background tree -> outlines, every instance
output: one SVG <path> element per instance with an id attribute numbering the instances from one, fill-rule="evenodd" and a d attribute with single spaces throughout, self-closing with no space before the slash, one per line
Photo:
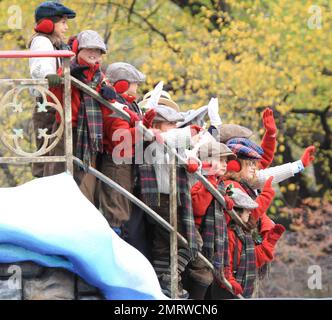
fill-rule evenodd
<path id="1" fill-rule="evenodd" d="M 182 109 L 196 108 L 207 103 L 211 96 L 219 97 L 221 115 L 224 123 L 241 123 L 257 132 L 255 141 L 259 142 L 263 133 L 260 112 L 266 107 L 272 108 L 275 113 L 279 130 L 277 152 L 274 165 L 297 160 L 306 146 L 314 143 L 319 149 L 313 171 L 309 174 L 299 175 L 284 183 L 280 189 L 284 195 L 283 200 L 294 206 L 300 198 L 314 195 L 331 199 L 332 176 L 331 125 L 332 57 L 329 42 L 332 36 L 331 19 L 332 5 L 327 1 L 317 1 L 314 8 L 309 1 L 254 1 L 244 0 L 210 1 L 106 0 L 62 1 L 77 11 L 77 18 L 70 22 L 70 32 L 75 34 L 85 29 L 94 29 L 102 34 L 109 50 L 105 58 L 105 64 L 117 61 L 127 61 L 137 66 L 148 76 L 142 92 L 150 90 L 155 83 L 162 79 Z M 2 50 L 23 49 L 33 33 L 33 11 L 40 1 L 2 0 L 0 4 L 1 35 L 0 46 Z M 1 78 L 21 78 L 28 75 L 27 61 L 2 60 Z M 16 5 L 22 10 L 22 29 L 8 28 L 9 8 Z"/>

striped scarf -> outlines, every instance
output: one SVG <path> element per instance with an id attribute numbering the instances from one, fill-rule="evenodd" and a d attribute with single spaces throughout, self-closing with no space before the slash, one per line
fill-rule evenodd
<path id="1" fill-rule="evenodd" d="M 228 241 L 227 224 L 225 218 L 224 212 L 219 202 L 214 199 L 208 208 L 205 216 L 201 226 L 201 232 L 203 241 L 203 245 L 202 252 L 207 259 L 212 262 L 217 271 L 222 267 L 229 267 L 228 245 Z M 220 189 L 224 186 L 221 184 L 217 187 Z"/>
<path id="2" fill-rule="evenodd" d="M 86 166 L 90 165 L 92 156 L 99 152 L 103 152 L 103 124 L 102 115 L 99 103 L 89 95 L 81 91 L 81 102 L 78 115 L 77 128 L 77 133 L 76 156 L 82 160 Z M 84 83 L 95 90 L 97 86 L 100 82 L 102 77 L 100 69 L 95 74 L 91 82 L 89 82 L 85 79 Z M 71 63 L 71 67 L 75 67 L 79 65 L 75 61 Z"/>
<path id="3" fill-rule="evenodd" d="M 240 283 L 243 289 L 243 295 L 245 298 L 249 298 L 252 296 L 254 289 L 254 285 L 256 278 L 256 267 L 255 246 L 254 242 L 250 233 L 245 233 L 242 228 L 237 225 L 232 225 L 235 233 L 242 243 L 242 251 L 240 257 L 240 262 L 237 266 L 237 250 L 234 251 L 234 262 L 235 262 L 232 270 L 236 272 L 235 277 L 237 282 Z"/>
<path id="4" fill-rule="evenodd" d="M 198 251 L 197 240 L 196 242 L 195 226 L 192 208 L 192 204 L 188 184 L 188 178 L 185 169 L 181 166 L 177 165 L 177 172 L 176 176 L 177 182 L 177 195 L 178 205 L 183 208 L 182 212 L 178 213 L 182 223 L 184 232 L 184 236 L 188 242 L 192 257 L 195 257 Z M 142 200 L 149 206 L 153 206 L 155 207 L 160 205 L 160 196 L 158 189 L 157 181 L 153 165 L 149 164 L 142 164 L 138 165 L 138 179 Z"/>

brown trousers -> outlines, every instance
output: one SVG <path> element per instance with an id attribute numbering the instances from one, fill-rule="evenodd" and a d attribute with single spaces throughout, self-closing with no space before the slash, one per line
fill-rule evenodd
<path id="1" fill-rule="evenodd" d="M 101 182 L 98 187 L 99 193 L 99 199 L 100 207 L 106 219 L 109 223 L 111 227 L 119 227 L 121 226 L 130 219 L 132 207 L 130 201 L 114 189 L 109 187 L 104 183 Z M 111 155 L 105 153 L 102 156 L 100 171 L 105 175 L 110 178 L 131 193 L 133 193 L 133 174 L 134 166 L 130 164 L 115 164 L 112 159 Z"/>
<path id="2" fill-rule="evenodd" d="M 96 205 L 95 200 L 95 196 L 97 180 L 96 177 L 91 174 L 85 172 L 76 166 L 74 166 L 74 178 L 79 187 L 82 192 L 86 197 L 92 204 Z M 61 173 L 65 171 L 65 163 L 61 162 L 54 162 L 50 163 L 45 163 L 43 170 L 43 176 L 48 176 L 57 174 Z M 50 156 L 59 156 L 65 154 L 64 137 L 62 137 L 57 145 L 49 153 Z M 73 153 L 75 154 L 76 143 L 77 139 L 76 129 L 73 129 Z M 91 164 L 92 167 L 96 167 L 96 159 L 94 157 Z M 57 123 L 54 123 L 52 129 L 54 133 L 57 127 Z"/>
<path id="3" fill-rule="evenodd" d="M 156 224 L 154 228 L 153 236 L 152 249 L 152 255 L 153 261 L 161 257 L 170 257 L 170 236 L 169 232 L 165 230 L 162 226 Z M 169 194 L 160 194 L 160 207 L 152 207 L 153 210 L 165 220 L 170 223 L 170 211 L 169 207 L 170 205 Z M 177 228 L 179 233 L 182 233 L 182 224 L 180 218 L 181 207 L 178 207 L 178 211 Z M 186 248 L 179 243 L 178 243 L 178 248 Z"/>
<path id="4" fill-rule="evenodd" d="M 35 134 L 36 144 L 37 149 L 38 151 L 41 147 L 43 143 L 43 139 L 38 139 L 38 129 L 43 129 L 48 128 L 47 133 L 49 134 L 52 132 L 53 126 L 55 122 L 55 109 L 49 109 L 48 112 L 37 112 L 37 106 L 36 106 L 33 113 L 32 118 L 33 126 Z M 44 169 L 45 163 L 32 163 L 32 173 L 34 177 L 43 177 L 44 175 Z M 45 156 L 46 156 L 50 154 L 45 154 Z"/>

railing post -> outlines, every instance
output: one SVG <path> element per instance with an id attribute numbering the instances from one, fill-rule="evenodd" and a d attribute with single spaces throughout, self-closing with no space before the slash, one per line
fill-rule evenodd
<path id="1" fill-rule="evenodd" d="M 177 298 L 178 286 L 178 256 L 177 251 L 178 253 L 177 230 L 177 197 L 176 174 L 176 162 L 174 153 L 169 153 L 169 160 L 170 173 L 169 177 L 170 181 L 169 186 L 170 184 L 170 197 L 169 201 L 170 219 L 170 223 L 174 230 L 170 232 L 170 253 L 171 275 L 171 298 L 173 299 Z"/>
<path id="2" fill-rule="evenodd" d="M 63 71 L 64 69 L 64 95 L 63 97 L 65 113 L 65 144 L 66 166 L 66 170 L 73 176 L 74 172 L 73 171 L 73 154 L 72 131 L 72 121 L 71 98 L 71 88 L 70 65 L 70 58 L 64 58 Z"/>

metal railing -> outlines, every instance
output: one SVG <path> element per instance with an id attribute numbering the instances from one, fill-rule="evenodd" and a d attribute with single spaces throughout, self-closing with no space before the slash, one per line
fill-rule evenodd
<path id="1" fill-rule="evenodd" d="M 28 51 L 0 51 L 0 59 L 15 59 L 19 58 L 48 57 L 63 58 L 64 89 L 63 93 L 64 111 L 64 118 L 63 115 L 63 109 L 60 103 L 54 94 L 45 88 L 48 82 L 44 79 L 1 79 L 0 84 L 5 84 L 14 86 L 0 101 L 1 108 L 14 108 L 15 111 L 22 112 L 24 107 L 17 101 L 17 94 L 22 90 L 33 88 L 40 94 L 43 99 L 39 106 L 41 112 L 47 112 L 46 107 L 54 108 L 59 113 L 61 120 L 60 126 L 56 133 L 48 135 L 45 131 L 40 130 L 40 138 L 44 138 L 44 142 L 40 149 L 33 153 L 25 152 L 20 145 L 20 140 L 24 135 L 18 131 L 13 135 L 3 132 L 0 133 L 0 139 L 5 146 L 17 156 L 11 157 L 0 157 L 0 163 L 14 164 L 23 164 L 36 162 L 40 163 L 47 162 L 65 162 L 67 171 L 73 174 L 73 159 L 72 140 L 71 87 L 70 64 L 70 58 L 75 55 L 73 52 L 65 50 L 53 51 Z M 62 135 L 65 131 L 65 156 L 43 156 L 55 147 Z M 48 142 L 55 137 L 55 141 L 48 147 Z M 53 103 L 47 101 L 47 96 L 52 97 Z M 13 96 L 12 101 L 7 102 L 11 95 Z"/>
<path id="2" fill-rule="evenodd" d="M 73 85 L 98 101 L 110 109 L 120 117 L 125 120 L 130 121 L 130 115 L 122 109 L 122 105 L 116 102 L 111 103 L 100 96 L 97 92 L 75 78 L 70 76 L 70 58 L 75 54 L 69 51 L 36 52 L 34 51 L 1 51 L 0 58 L 20 58 L 43 57 L 60 57 L 64 59 L 63 67 L 64 73 L 64 94 L 63 98 L 64 104 L 65 156 L 42 156 L 51 149 L 43 148 L 35 154 L 29 154 L 21 153 L 19 148 L 9 148 L 8 144 L 4 138 L 0 135 L 0 139 L 8 149 L 14 152 L 18 156 L 12 157 L 0 157 L 0 163 L 5 163 L 9 164 L 16 163 L 22 164 L 36 162 L 66 162 L 66 170 L 73 175 L 73 162 L 77 165 L 83 168 L 103 182 L 120 193 L 141 209 L 165 229 L 170 232 L 170 250 L 171 254 L 170 258 L 171 270 L 171 297 L 176 298 L 178 281 L 177 276 L 177 246 L 179 240 L 183 245 L 188 246 L 188 242 L 181 234 L 177 232 L 177 212 L 176 179 L 176 162 L 183 165 L 187 162 L 179 154 L 164 141 L 166 149 L 170 156 L 170 223 L 167 222 L 143 202 L 111 179 L 92 167 L 86 168 L 81 160 L 73 156 L 72 137 L 71 110 L 71 85 Z M 201 181 L 223 208 L 226 208 L 224 197 L 200 172 L 192 173 L 198 181 Z M 217 272 L 209 260 L 200 253 L 198 253 L 198 258 L 202 260 L 212 271 L 216 279 L 225 286 L 227 290 L 233 293 L 232 287 L 224 275 L 222 266 Z M 6 79 L 0 80 L 0 84 L 5 82 L 15 86 L 20 86 L 24 85 L 30 87 L 47 85 L 47 80 L 19 79 Z M 238 216 L 234 210 L 228 212 L 234 221 L 247 230 L 247 227 Z M 139 122 L 138 128 L 148 137 L 153 138 L 152 133 Z M 54 98 L 51 92 L 47 90 L 47 94 Z M 56 108 L 59 113 L 63 110 Z M 243 299 L 242 295 L 236 297 Z M 57 144 L 55 143 L 52 148 Z"/>

